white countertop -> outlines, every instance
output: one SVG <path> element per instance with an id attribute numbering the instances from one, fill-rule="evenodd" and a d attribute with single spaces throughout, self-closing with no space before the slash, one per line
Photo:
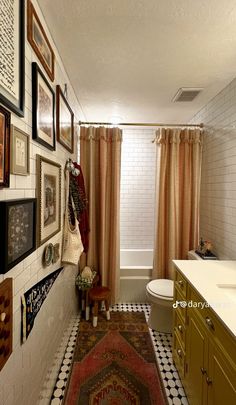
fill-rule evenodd
<path id="1" fill-rule="evenodd" d="M 236 261 L 210 260 L 206 261 L 202 260 L 173 260 L 174 264 L 210 306 L 234 336 L 236 338 Z M 221 288 L 217 285 L 222 285 L 228 288 Z"/>

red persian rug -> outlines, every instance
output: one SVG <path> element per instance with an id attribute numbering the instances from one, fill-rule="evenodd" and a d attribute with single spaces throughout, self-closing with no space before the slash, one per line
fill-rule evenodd
<path id="1" fill-rule="evenodd" d="M 145 317 L 142 312 L 111 312 L 111 320 L 107 321 L 101 312 L 99 316 L 98 321 L 98 326 L 94 328 L 91 322 L 81 321 L 75 350 L 71 375 L 64 404 L 69 405 L 163 405 L 167 403 L 166 398 L 161 383 L 153 347 Z"/>

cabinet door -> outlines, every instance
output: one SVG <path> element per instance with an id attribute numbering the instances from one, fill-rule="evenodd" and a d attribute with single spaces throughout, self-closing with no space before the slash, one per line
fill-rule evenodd
<path id="1" fill-rule="evenodd" d="M 208 405 L 221 405 L 236 404 L 236 368 L 235 364 L 230 361 L 224 354 L 219 347 L 211 343 L 209 346 L 209 379 L 210 377 L 208 388 Z"/>
<path id="2" fill-rule="evenodd" d="M 206 386 L 205 377 L 207 365 L 208 347 L 208 341 L 205 327 L 198 318 L 198 316 L 193 309 L 188 309 L 189 320 L 189 324 L 187 330 L 187 336 L 186 341 L 187 347 L 186 360 L 187 358 L 186 373 L 186 390 L 189 402 L 192 405 L 204 405 L 206 402 Z"/>

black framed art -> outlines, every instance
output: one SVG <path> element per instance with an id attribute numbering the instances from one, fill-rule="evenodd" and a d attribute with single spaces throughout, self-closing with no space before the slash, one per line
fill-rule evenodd
<path id="1" fill-rule="evenodd" d="M 71 109 L 67 100 L 62 91 L 60 86 L 58 84 L 56 87 L 56 123 L 57 141 L 65 148 L 70 152 L 73 153 L 74 145 L 74 115 L 72 109 Z"/>
<path id="2" fill-rule="evenodd" d="M 0 254 L 0 274 L 5 273 L 8 271 L 25 258 L 36 249 L 36 198 L 27 198 L 25 199 L 0 201 L 0 243 L 1 247 Z"/>
<path id="3" fill-rule="evenodd" d="M 22 118 L 24 115 L 25 93 L 25 17 L 25 0 L 0 0 L 0 18 L 1 36 L 4 40 L 0 40 L 0 53 L 1 57 L 0 62 L 0 103 L 1 103 Z"/>
<path id="4" fill-rule="evenodd" d="M 45 146 L 47 149 L 55 150 L 55 124 L 54 117 L 55 99 L 55 95 L 53 90 L 43 73 L 35 61 L 32 64 L 32 116 L 33 138 L 38 142 Z"/>
<path id="5" fill-rule="evenodd" d="M 9 163 L 10 153 L 10 122 L 11 116 L 10 112 L 5 109 L 4 107 L 0 106 L 0 188 L 5 187 L 9 187 L 9 171 L 10 167 Z"/>

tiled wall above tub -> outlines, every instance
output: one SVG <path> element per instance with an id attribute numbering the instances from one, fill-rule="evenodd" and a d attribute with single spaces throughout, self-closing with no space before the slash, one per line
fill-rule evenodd
<path id="1" fill-rule="evenodd" d="M 61 273 L 52 288 L 35 321 L 34 330 L 25 343 L 21 345 L 20 333 L 21 319 L 21 295 L 45 276 L 60 267 L 60 262 L 46 268 L 42 268 L 42 255 L 46 244 L 50 242 L 54 244 L 58 242 L 61 244 L 62 232 L 60 232 L 5 274 L 0 274 L 0 283 L 4 278 L 13 277 L 13 352 L 8 361 L 0 373 L 0 398 L 1 405 L 17 405 L 21 404 L 28 405 L 36 404 L 41 387 L 48 368 L 50 366 L 63 332 L 77 308 L 77 299 L 74 280 L 77 269 L 69 266 Z M 55 78 L 52 84 L 26 38 L 25 47 L 25 117 L 21 118 L 12 113 L 11 122 L 17 127 L 29 134 L 30 142 L 30 172 L 29 176 L 10 175 L 10 188 L 0 189 L 0 200 L 14 199 L 35 197 L 36 177 L 36 153 L 62 165 L 62 196 L 64 196 L 64 182 L 63 169 L 69 154 L 58 142 L 56 146 L 56 151 L 51 151 L 32 139 L 32 98 L 31 65 L 33 61 L 37 62 L 55 91 L 57 83 L 63 88 L 67 82 L 68 92 L 68 101 L 75 115 L 75 122 L 84 118 L 61 60 L 37 2 L 33 1 L 37 13 L 55 53 Z M 63 199 L 61 217 L 63 224 L 64 201 Z M 51 386 L 53 390 L 54 381 L 52 381 Z M 50 399 L 50 389 L 47 393 Z M 75 146 L 78 141 L 75 137 Z M 76 147 L 74 157 L 77 155 Z"/>
<path id="2" fill-rule="evenodd" d="M 221 259 L 236 260 L 236 79 L 235 79 L 193 117 L 191 123 L 204 123 L 205 130 L 203 152 L 201 187 L 200 216 L 200 235 L 205 239 L 212 241 L 216 254 Z"/>
<path id="3" fill-rule="evenodd" d="M 121 249 L 138 249 L 153 248 L 154 242 L 154 212 L 155 190 L 156 154 L 156 146 L 152 141 L 155 136 L 155 129 L 145 128 L 124 128 L 123 133 L 121 168 L 121 210 L 120 214 L 121 222 Z"/>

